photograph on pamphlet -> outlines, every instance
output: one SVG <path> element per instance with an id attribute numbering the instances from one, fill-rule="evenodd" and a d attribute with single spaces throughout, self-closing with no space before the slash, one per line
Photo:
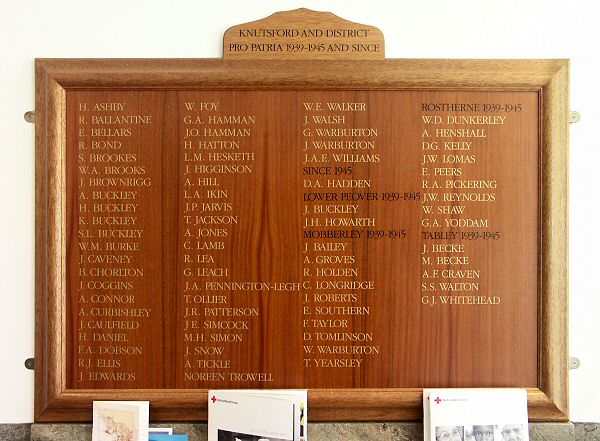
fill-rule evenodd
<path id="1" fill-rule="evenodd" d="M 148 441 L 149 412 L 149 402 L 145 401 L 94 401 L 93 406 L 93 422 L 92 441 Z"/>
<path id="2" fill-rule="evenodd" d="M 529 441 L 528 427 L 527 392 L 523 389 L 515 389 L 499 388 L 497 389 L 425 389 L 423 398 L 424 424 L 424 440 L 429 441 Z"/>
<path id="3" fill-rule="evenodd" d="M 261 436 L 254 435 L 242 433 L 228 431 L 218 429 L 218 441 L 286 441 L 285 439 Z"/>

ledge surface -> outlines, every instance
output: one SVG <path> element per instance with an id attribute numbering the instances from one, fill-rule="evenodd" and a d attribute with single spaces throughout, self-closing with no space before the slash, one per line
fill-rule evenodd
<path id="1" fill-rule="evenodd" d="M 313 423 L 308 425 L 308 437 L 310 441 L 423 441 L 423 428 L 421 423 L 392 422 L 394 423 Z M 87 424 L 0 424 L 0 441 L 91 441 L 91 425 Z M 530 434 L 530 441 L 600 441 L 600 423 L 532 423 L 529 428 Z M 174 427 L 174 433 L 189 433 L 189 441 L 207 441 L 207 424 L 183 424 L 175 423 L 173 424 L 153 424 L 153 427 Z"/>

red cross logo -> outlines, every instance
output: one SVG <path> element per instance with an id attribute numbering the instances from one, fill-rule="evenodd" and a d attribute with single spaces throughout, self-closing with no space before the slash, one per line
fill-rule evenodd
<path id="1" fill-rule="evenodd" d="M 441 400 L 442 401 L 438 396 L 434 401 L 438 404 L 440 404 Z"/>
<path id="2" fill-rule="evenodd" d="M 217 400 L 215 396 L 214 395 L 211 399 L 211 400 L 214 404 Z"/>

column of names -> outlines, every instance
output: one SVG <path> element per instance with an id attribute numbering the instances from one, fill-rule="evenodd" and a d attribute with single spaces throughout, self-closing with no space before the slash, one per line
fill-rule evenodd
<path id="1" fill-rule="evenodd" d="M 354 124 L 354 115 L 369 112 L 366 102 L 333 101 L 299 102 L 303 111 L 301 124 L 302 144 L 303 211 L 301 215 L 303 228 L 303 276 L 313 284 L 304 294 L 302 327 L 303 335 L 304 367 L 308 369 L 335 368 L 363 368 L 366 358 L 379 354 L 380 348 L 375 339 L 374 333 L 364 329 L 364 318 L 371 314 L 368 297 L 376 288 L 365 269 L 358 265 L 357 251 L 353 247 L 353 240 L 368 239 L 379 226 L 376 218 L 369 214 L 366 203 L 377 200 L 377 193 L 372 191 L 373 181 L 366 176 L 368 167 L 376 167 L 382 158 L 377 148 L 378 128 Z"/>
<path id="2" fill-rule="evenodd" d="M 422 244 L 421 261 L 422 265 L 421 302 L 426 305 L 498 305 L 501 301 L 501 295 L 491 295 L 484 290 L 481 282 L 489 277 L 472 256 L 484 243 L 502 240 L 502 233 L 494 224 L 494 214 L 502 185 L 486 165 L 488 138 L 497 136 L 510 117 L 495 110 L 491 112 L 491 105 L 476 103 L 439 104 L 424 104 L 420 115 L 422 136 L 420 161 L 423 193 L 421 228 Z M 430 109 L 439 110 L 435 114 Z"/>
<path id="3" fill-rule="evenodd" d="M 242 367 L 231 363 L 232 351 L 236 351 L 247 342 L 249 332 L 261 317 L 261 310 L 256 306 L 238 306 L 234 296 L 262 290 L 261 284 L 251 281 L 237 281 L 225 252 L 233 247 L 232 234 L 244 220 L 244 215 L 234 202 L 233 193 L 241 190 L 233 185 L 245 186 L 248 177 L 255 173 L 256 154 L 250 141 L 256 124 L 256 116 L 249 113 L 243 114 L 224 108 L 218 100 L 199 102 L 183 102 L 182 167 L 182 182 L 183 210 L 181 216 L 183 229 L 182 252 L 183 263 L 181 291 L 184 299 L 183 332 L 184 347 L 183 360 L 185 382 L 209 381 L 214 382 L 247 382 L 253 378 Z M 258 381 L 272 381 L 269 374 L 257 374 Z"/>
<path id="4" fill-rule="evenodd" d="M 139 147 L 140 134 L 154 123 L 152 115 L 135 111 L 129 102 L 103 102 L 88 100 L 77 102 L 77 148 L 75 180 L 77 184 L 77 222 L 78 288 L 77 303 L 78 339 L 76 353 L 78 374 L 75 379 L 78 383 L 92 385 L 96 382 L 111 382 L 118 387 L 130 387 L 138 379 L 135 364 L 147 350 L 137 337 L 148 329 L 152 308 L 147 306 L 145 300 L 149 294 L 144 288 L 149 262 L 144 254 L 151 251 L 144 243 L 145 229 L 154 224 L 143 212 L 144 199 L 154 183 L 147 169 L 148 156 Z"/>

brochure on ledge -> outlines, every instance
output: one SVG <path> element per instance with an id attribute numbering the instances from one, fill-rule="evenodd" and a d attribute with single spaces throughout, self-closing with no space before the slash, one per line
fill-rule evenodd
<path id="1" fill-rule="evenodd" d="M 208 401 L 208 441 L 307 441 L 306 427 L 307 417 L 307 390 L 209 390 Z"/>
<path id="2" fill-rule="evenodd" d="M 149 414 L 149 401 L 93 401 L 93 418 L 92 441 L 148 441 Z"/>
<path id="3" fill-rule="evenodd" d="M 188 435 L 186 434 L 173 434 L 155 433 L 150 435 L 149 436 L 149 441 L 188 441 Z"/>
<path id="4" fill-rule="evenodd" d="M 424 389 L 423 398 L 424 422 L 424 441 L 529 441 L 527 403 L 527 392 L 523 389 Z"/>

